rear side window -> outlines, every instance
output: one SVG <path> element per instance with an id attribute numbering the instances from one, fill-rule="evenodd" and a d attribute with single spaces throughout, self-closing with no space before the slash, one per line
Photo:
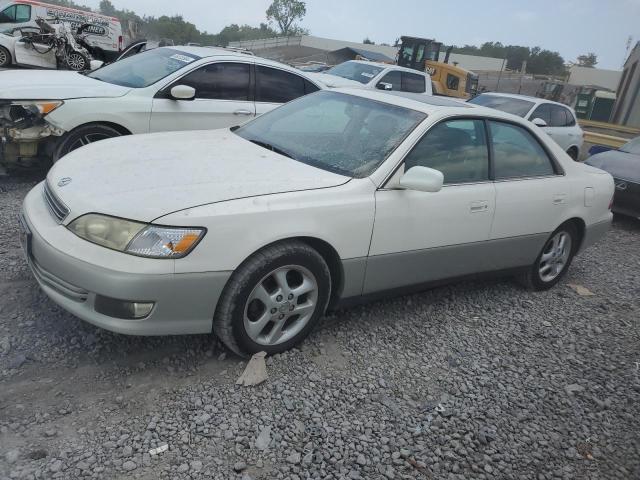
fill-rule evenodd
<path id="1" fill-rule="evenodd" d="M 511 124 L 494 121 L 490 121 L 490 137 L 493 145 L 495 178 L 499 180 L 504 179 L 553 175 L 555 172 L 551 161 L 546 152 L 535 137 L 524 128 Z"/>
<path id="2" fill-rule="evenodd" d="M 319 90 L 319 88 L 315 85 L 309 81 L 305 79 L 304 82 L 304 88 L 305 94 L 309 94 L 315 92 Z"/>
<path id="3" fill-rule="evenodd" d="M 425 78 L 423 75 L 415 74 L 407 72 L 401 72 L 401 87 L 402 91 L 406 92 L 419 93 L 424 93 L 426 89 L 425 82 Z"/>
<path id="4" fill-rule="evenodd" d="M 447 88 L 448 89 L 453 90 L 457 90 L 459 86 L 459 78 L 456 76 L 451 74 L 447 74 L 446 82 Z"/>
<path id="5" fill-rule="evenodd" d="M 187 85 L 196 89 L 196 98 L 203 99 L 233 100 L 240 101 L 249 101 L 250 70 L 250 65 L 242 63 L 214 63 L 202 67 L 190 73 L 174 84 Z"/>
<path id="6" fill-rule="evenodd" d="M 441 122 L 427 132 L 405 159 L 405 171 L 415 166 L 422 166 L 439 170 L 444 174 L 444 184 L 454 184 L 487 181 L 489 177 L 489 159 L 484 124 L 483 120 L 460 119 Z"/>
<path id="7" fill-rule="evenodd" d="M 401 73 L 398 71 L 391 71 L 382 78 L 379 83 L 387 83 L 392 85 L 392 91 L 402 91 Z"/>
<path id="8" fill-rule="evenodd" d="M 575 117 L 572 112 L 568 109 L 564 108 L 567 119 L 567 122 L 566 126 L 574 126 L 576 125 L 576 121 Z"/>
<path id="9" fill-rule="evenodd" d="M 301 96 L 305 95 L 305 79 L 297 75 L 281 70 L 258 65 L 256 68 L 256 102 L 279 103 L 285 103 Z"/>
<path id="10" fill-rule="evenodd" d="M 0 23 L 22 23 L 30 21 L 31 17 L 31 5 L 17 4 L 19 5 L 13 5 L 3 10 L 0 14 Z"/>

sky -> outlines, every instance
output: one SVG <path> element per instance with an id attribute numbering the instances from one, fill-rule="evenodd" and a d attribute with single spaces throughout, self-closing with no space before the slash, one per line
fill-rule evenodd
<path id="1" fill-rule="evenodd" d="M 578 55 L 590 52 L 598 54 L 598 68 L 620 69 L 624 61 L 627 38 L 632 35 L 634 43 L 640 40 L 640 0 L 401 0 L 307 0 L 307 14 L 301 23 L 312 35 L 351 41 L 362 41 L 366 36 L 377 43 L 393 43 L 400 35 L 411 35 L 437 39 L 447 45 L 481 44 L 486 41 L 499 41 L 505 44 L 536 46 L 559 52 L 566 61 L 574 61 Z M 110 0 L 118 8 L 126 8 L 139 14 L 156 16 L 180 14 L 200 30 L 216 33 L 230 23 L 255 25 L 266 21 L 265 12 L 272 0 Z M 85 0 L 78 2 L 97 8 L 100 0 Z"/>

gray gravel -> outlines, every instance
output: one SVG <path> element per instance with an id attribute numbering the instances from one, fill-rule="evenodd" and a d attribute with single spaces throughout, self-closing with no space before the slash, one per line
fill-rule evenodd
<path id="1" fill-rule="evenodd" d="M 39 290 L 26 267 L 18 244 L 16 215 L 22 198 L 38 178 L 0 179 L 0 478 L 287 479 L 461 479 L 476 478 L 579 479 L 640 478 L 640 274 L 640 222 L 619 218 L 605 240 L 577 258 L 567 279 L 548 293 L 524 292 L 508 279 L 459 284 L 339 312 L 329 317 L 300 349 L 267 359 L 268 380 L 255 388 L 234 385 L 246 362 L 225 353 L 211 336 L 139 338 L 111 334 L 81 322 L 54 305 Z M 581 284 L 596 295 L 580 297 L 567 283 Z"/>

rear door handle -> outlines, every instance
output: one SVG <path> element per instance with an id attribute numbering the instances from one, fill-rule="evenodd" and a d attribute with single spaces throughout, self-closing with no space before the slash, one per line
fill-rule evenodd
<path id="1" fill-rule="evenodd" d="M 245 109 L 240 109 L 233 112 L 234 115 L 251 115 L 254 113 L 250 111 Z"/>
<path id="2" fill-rule="evenodd" d="M 473 213 L 479 213 L 484 212 L 488 210 L 488 202 L 486 201 L 475 201 L 470 203 L 470 212 Z"/>
<path id="3" fill-rule="evenodd" d="M 565 194 L 555 194 L 553 197 L 553 203 L 554 205 L 558 205 L 565 204 L 567 195 Z"/>

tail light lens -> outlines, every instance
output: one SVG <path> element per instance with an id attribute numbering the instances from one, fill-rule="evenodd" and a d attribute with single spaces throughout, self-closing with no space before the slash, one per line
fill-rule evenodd
<path id="1" fill-rule="evenodd" d="M 123 47 L 123 36 L 119 36 L 118 39 L 118 47 L 119 51 L 122 51 Z"/>
<path id="2" fill-rule="evenodd" d="M 610 212 L 612 209 L 612 208 L 614 201 L 614 196 L 612 196 L 610 200 L 608 208 Z"/>

